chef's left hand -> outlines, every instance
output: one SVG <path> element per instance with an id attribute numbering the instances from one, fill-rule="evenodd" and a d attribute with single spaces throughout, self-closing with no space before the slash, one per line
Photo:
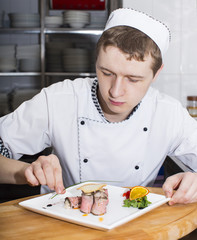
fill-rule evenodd
<path id="1" fill-rule="evenodd" d="M 169 205 L 172 205 L 176 203 L 181 203 L 185 204 L 195 202 L 197 202 L 197 173 L 185 172 L 180 172 L 182 173 L 178 173 L 167 178 L 162 187 L 166 197 L 170 197 L 172 199 L 169 201 Z M 174 190 L 178 190 L 176 191 L 174 193 Z"/>

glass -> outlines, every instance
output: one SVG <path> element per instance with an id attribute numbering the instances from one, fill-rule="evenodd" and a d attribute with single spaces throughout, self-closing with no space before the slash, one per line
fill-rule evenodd
<path id="1" fill-rule="evenodd" d="M 187 109 L 190 115 L 196 119 L 197 121 L 197 96 L 188 96 L 187 99 Z"/>

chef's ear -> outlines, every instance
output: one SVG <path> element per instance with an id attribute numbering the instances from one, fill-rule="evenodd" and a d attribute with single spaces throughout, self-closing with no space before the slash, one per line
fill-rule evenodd
<path id="1" fill-rule="evenodd" d="M 164 66 L 164 64 L 162 64 L 160 68 L 158 70 L 153 78 L 152 82 L 154 82 L 157 78 Z"/>

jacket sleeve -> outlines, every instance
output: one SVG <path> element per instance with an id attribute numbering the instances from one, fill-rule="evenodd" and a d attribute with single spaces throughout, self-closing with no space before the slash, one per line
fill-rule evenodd
<path id="1" fill-rule="evenodd" d="M 0 138 L 2 139 L 4 147 L 7 149 L 11 158 L 18 159 L 25 154 L 29 155 L 33 155 L 43 150 L 47 147 L 49 147 L 51 143 L 49 135 L 49 122 L 48 105 L 47 96 L 44 88 L 42 91 L 30 100 L 23 103 L 12 113 L 0 118 Z"/>

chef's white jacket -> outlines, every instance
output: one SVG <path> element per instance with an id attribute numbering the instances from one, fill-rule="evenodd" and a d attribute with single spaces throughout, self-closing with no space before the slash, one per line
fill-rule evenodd
<path id="1" fill-rule="evenodd" d="M 111 123 L 104 120 L 93 102 L 91 95 L 91 87 L 94 79 L 87 78 L 85 79 L 77 79 L 73 81 L 67 80 L 54 84 L 49 87 L 44 89 L 30 101 L 25 102 L 14 112 L 5 116 L 0 119 L 0 135 L 12 158 L 18 159 L 24 154 L 32 155 L 41 151 L 47 147 L 52 146 L 54 153 L 59 159 L 62 167 L 64 184 L 67 186 L 88 180 L 98 180 L 121 186 L 132 186 L 137 185 L 150 186 L 154 181 L 162 164 L 165 159 L 166 155 L 178 156 L 187 165 L 196 171 L 197 169 L 197 123 L 181 105 L 178 101 L 161 93 L 157 90 L 150 88 L 145 96 L 142 100 L 139 107 L 128 120 L 117 123 Z"/>

